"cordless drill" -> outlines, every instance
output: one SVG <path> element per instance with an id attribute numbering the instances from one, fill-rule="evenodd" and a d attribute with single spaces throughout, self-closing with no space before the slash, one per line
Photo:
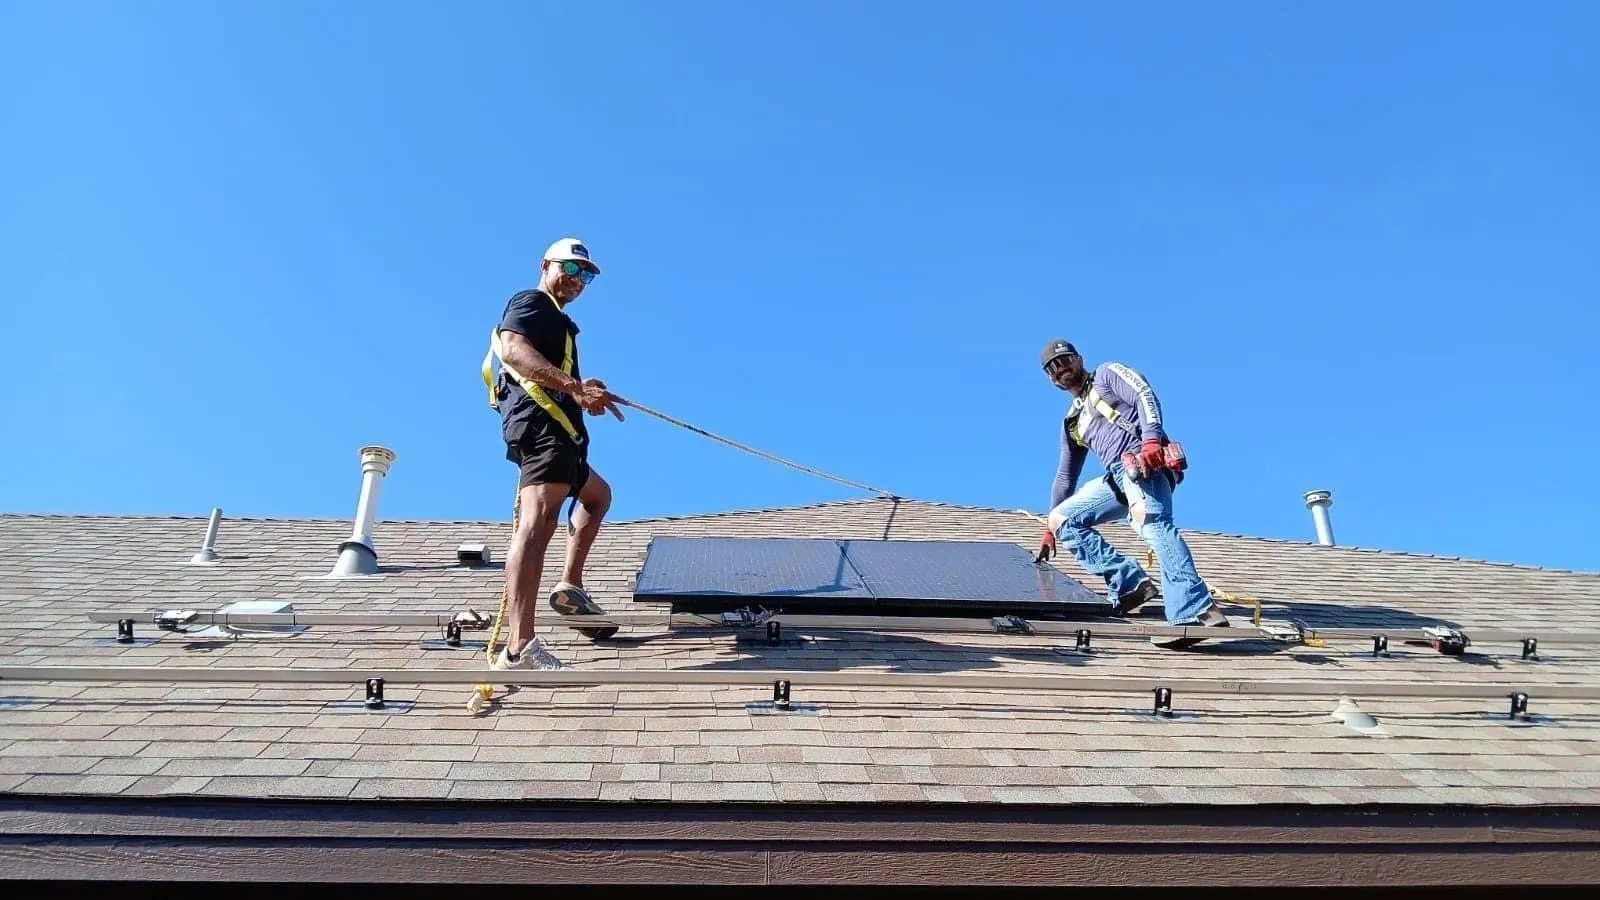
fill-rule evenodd
<path id="1" fill-rule="evenodd" d="M 1180 443 L 1170 441 L 1162 446 L 1162 468 L 1178 473 L 1187 469 L 1188 464 Z M 1130 478 L 1140 478 L 1148 474 L 1141 463 L 1137 452 L 1129 452 L 1123 453 L 1121 460 L 1124 471 Z"/>

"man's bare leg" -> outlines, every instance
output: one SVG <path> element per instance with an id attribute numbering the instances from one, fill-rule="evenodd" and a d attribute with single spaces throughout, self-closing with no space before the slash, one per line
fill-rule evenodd
<path id="1" fill-rule="evenodd" d="M 506 571 L 508 617 L 510 624 L 507 646 L 513 655 L 520 653 L 534 636 L 536 610 L 539 596 L 540 582 L 547 549 L 557 527 L 561 505 L 571 489 L 567 484 L 533 484 L 520 488 L 520 515 L 507 556 Z"/>
<path id="2" fill-rule="evenodd" d="M 572 520 L 575 532 L 567 542 L 565 561 L 562 578 L 565 582 L 579 587 L 583 587 L 583 574 L 588 554 L 598 534 L 602 521 L 612 502 L 612 493 L 609 484 L 597 473 L 592 472 L 578 495 L 578 505 L 573 513 Z"/>

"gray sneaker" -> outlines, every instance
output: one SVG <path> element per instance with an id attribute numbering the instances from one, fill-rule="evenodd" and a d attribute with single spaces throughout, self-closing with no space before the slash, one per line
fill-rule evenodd
<path id="1" fill-rule="evenodd" d="M 1177 623 L 1184 626 L 1217 627 L 1230 627 L 1231 623 L 1215 603 L 1202 613 L 1195 622 Z M 1156 636 L 1150 639 L 1152 645 L 1165 649 L 1181 650 L 1186 649 L 1204 641 L 1204 637 Z"/>
<path id="2" fill-rule="evenodd" d="M 527 644 L 517 657 L 512 658 L 509 653 L 509 645 L 501 649 L 492 666 L 495 670 L 561 670 L 569 667 L 545 648 L 536 637 Z"/>
<path id="3" fill-rule="evenodd" d="M 592 601 L 584 588 L 563 581 L 557 584 L 550 596 L 549 601 L 551 608 L 563 615 L 604 615 L 605 611 Z M 593 640 L 601 640 L 614 636 L 618 629 L 612 625 L 593 628 L 580 628 L 575 630 Z"/>

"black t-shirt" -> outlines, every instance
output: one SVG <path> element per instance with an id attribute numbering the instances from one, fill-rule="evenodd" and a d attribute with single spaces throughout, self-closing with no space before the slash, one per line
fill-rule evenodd
<path id="1" fill-rule="evenodd" d="M 550 296 L 539 290 L 525 290 L 512 295 L 506 307 L 498 329 L 522 334 L 553 366 L 561 367 L 565 356 L 568 332 L 574 336 L 572 365 L 569 374 L 581 380 L 577 356 L 576 336 L 580 329 L 561 309 Z M 545 412 L 503 369 L 496 389 L 505 439 L 511 443 L 546 432 L 568 435 L 565 428 Z M 564 413 L 586 442 L 587 432 L 581 408 L 570 394 L 545 388 L 545 392 Z"/>

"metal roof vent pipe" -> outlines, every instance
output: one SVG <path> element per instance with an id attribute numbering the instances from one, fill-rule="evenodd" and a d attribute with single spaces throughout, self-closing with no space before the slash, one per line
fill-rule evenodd
<path id="1" fill-rule="evenodd" d="M 1335 542 L 1328 511 L 1332 504 L 1331 492 L 1326 490 L 1314 490 L 1307 492 L 1304 496 L 1306 507 L 1311 510 L 1315 525 L 1318 543 L 1325 546 L 1333 546 Z"/>
<path id="2" fill-rule="evenodd" d="M 394 452 L 380 446 L 366 446 L 360 452 L 363 478 L 356 516 L 351 537 L 339 545 L 339 554 L 330 577 L 370 576 L 380 574 L 377 556 L 371 537 L 376 515 L 381 483 L 395 458 Z"/>
<path id="3" fill-rule="evenodd" d="M 215 548 L 222 512 L 220 508 L 212 508 L 202 547 L 190 559 L 190 565 L 214 566 L 218 564 L 220 560 Z"/>

